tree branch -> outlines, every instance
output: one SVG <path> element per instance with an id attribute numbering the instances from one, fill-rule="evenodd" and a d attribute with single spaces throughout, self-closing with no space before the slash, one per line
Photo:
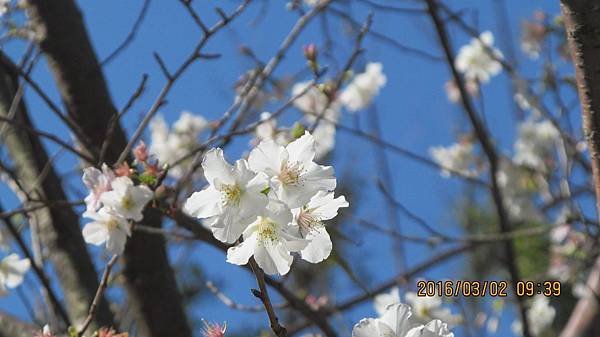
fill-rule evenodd
<path id="1" fill-rule="evenodd" d="M 21 321 L 18 319 L 6 313 L 0 312 L 0 337 L 29 337 L 33 336 L 35 331 L 36 331 L 36 327 Z"/>
<path id="2" fill-rule="evenodd" d="M 73 0 L 57 0 L 50 2 L 43 0 L 26 0 L 26 8 L 41 48 L 47 59 L 69 116 L 82 131 L 79 140 L 87 152 L 98 162 L 104 160 L 109 163 L 115 163 L 127 145 L 126 135 L 120 125 L 111 124 L 119 115 L 114 106 L 101 68 L 90 40 L 79 9 Z M 191 332 L 182 305 L 174 274 L 169 262 L 163 238 L 137 232 L 128 242 L 123 258 L 124 266 L 125 285 L 140 335 L 151 337 L 170 336 L 191 337 Z M 157 212 L 147 211 L 144 218 L 145 225 L 157 228 L 161 226 L 161 217 Z M 106 137 L 113 125 L 112 137 Z M 83 301 L 86 307 L 91 301 Z"/>
<path id="3" fill-rule="evenodd" d="M 596 209 L 600 215 L 600 33 L 600 6 L 597 1 L 577 0 L 562 0 L 561 5 L 569 47 L 575 68 L 576 81 L 582 110 L 583 130 L 588 146 L 592 167 L 593 181 L 596 197 Z M 598 319 L 598 299 L 594 296 L 586 296 L 579 300 L 560 336 L 565 337 L 576 337 L 584 335 Z M 600 258 L 599 256 L 591 271 L 587 281 L 587 287 L 596 294 L 600 293 Z"/>
<path id="4" fill-rule="evenodd" d="M 61 284 L 69 312 L 75 319 L 85 317 L 86 305 L 92 298 L 98 283 L 94 266 L 88 253 L 79 226 L 78 216 L 73 211 L 71 207 L 49 208 L 44 207 L 32 212 L 32 219 L 38 224 L 41 239 L 49 252 L 49 256 L 58 272 L 57 277 Z M 14 173 L 27 194 L 31 193 L 37 200 L 66 200 L 66 194 L 61 185 L 61 180 L 51 165 L 47 154 L 38 136 L 10 125 L 7 129 L 5 142 L 15 167 Z M 18 85 L 17 74 L 11 62 L 1 54 L 0 73 L 2 84 L 0 88 L 0 116 L 7 117 L 8 111 Z M 14 120 L 18 124 L 33 129 L 32 123 L 29 118 L 24 104 L 21 100 Z M 111 316 L 106 302 L 102 300 L 96 322 L 100 324 L 112 324 Z M 39 178 L 46 169 L 45 179 Z"/>
<path id="5" fill-rule="evenodd" d="M 503 193 L 498 182 L 497 175 L 500 163 L 500 159 L 492 142 L 491 135 L 483 123 L 472 104 L 470 97 L 467 92 L 464 80 L 462 76 L 455 67 L 455 61 L 453 52 L 444 22 L 440 19 L 438 11 L 438 0 L 427 0 L 428 11 L 435 27 L 438 37 L 446 58 L 447 64 L 450 69 L 453 78 L 459 89 L 463 107 L 473 127 L 476 136 L 484 152 L 490 167 L 489 172 L 491 184 L 491 194 L 496 210 L 501 232 L 506 233 L 511 231 L 511 226 L 506 209 L 504 205 Z M 520 278 L 515 256 L 514 245 L 511 240 L 504 241 L 504 249 L 506 257 L 506 261 L 512 284 L 515 290 Z M 527 337 L 531 336 L 529 329 L 525 304 L 522 297 L 516 296 L 523 329 L 523 336 Z"/>

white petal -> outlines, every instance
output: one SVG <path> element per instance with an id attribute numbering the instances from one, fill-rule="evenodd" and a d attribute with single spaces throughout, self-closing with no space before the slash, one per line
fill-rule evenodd
<path id="1" fill-rule="evenodd" d="M 20 259 L 18 255 L 14 254 L 11 254 L 1 261 L 2 266 L 1 271 L 3 275 L 4 280 L 3 282 L 6 287 L 10 288 L 14 288 L 18 286 L 22 283 L 24 278 L 24 274 L 29 270 L 30 266 L 30 261 L 27 259 Z"/>
<path id="2" fill-rule="evenodd" d="M 379 320 L 372 318 L 362 318 L 358 323 L 354 325 L 352 332 L 352 337 L 380 337 L 379 324 Z"/>
<path id="3" fill-rule="evenodd" d="M 334 199 L 334 193 L 332 192 L 319 191 L 316 196 L 312 198 L 308 205 L 308 209 L 315 209 L 311 213 L 317 217 L 322 220 L 328 220 L 334 218 L 338 213 L 339 208 L 344 207 L 348 207 L 349 205 L 344 196 L 340 196 Z"/>
<path id="4" fill-rule="evenodd" d="M 383 315 L 380 320 L 393 329 L 397 336 L 405 336 L 405 334 L 413 325 L 410 319 L 412 314 L 411 309 L 408 305 L 404 304 L 393 304 L 388 307 Z"/>
<path id="5" fill-rule="evenodd" d="M 223 242 L 230 243 L 234 243 L 241 236 L 243 232 L 252 221 L 256 219 L 248 217 L 244 219 L 240 218 L 238 214 L 233 212 L 233 207 L 226 207 L 223 214 L 217 218 L 217 219 L 211 226 L 211 230 L 213 233 L 214 237 Z"/>
<path id="6" fill-rule="evenodd" d="M 220 199 L 221 197 L 220 192 L 215 189 L 211 185 L 203 190 L 193 193 L 186 201 L 184 205 L 184 212 L 189 215 L 194 217 L 201 218 L 205 218 L 213 216 L 218 214 L 219 210 Z"/>
<path id="7" fill-rule="evenodd" d="M 256 245 L 256 236 L 250 236 L 237 246 L 229 248 L 227 252 L 227 262 L 238 265 L 244 265 L 248 263 L 249 259 L 254 253 Z"/>
<path id="8" fill-rule="evenodd" d="M 318 263 L 322 261 L 327 258 L 330 254 L 332 250 L 332 243 L 329 235 L 326 230 L 324 226 L 317 226 L 308 232 L 306 238 L 310 243 L 300 252 L 301 258 L 311 263 Z"/>
<path id="9" fill-rule="evenodd" d="M 127 233 L 124 231 L 118 229 L 114 229 L 110 234 L 106 243 L 106 247 L 108 251 L 112 254 L 119 254 L 123 253 L 127 239 Z"/>
<path id="10" fill-rule="evenodd" d="M 288 159 L 288 154 L 284 147 L 277 144 L 271 140 L 262 141 L 249 153 L 248 161 L 250 168 L 256 172 L 263 172 L 270 176 L 276 175 L 280 171 L 282 163 L 286 163 Z"/>
<path id="11" fill-rule="evenodd" d="M 100 176 L 103 175 L 101 171 L 94 167 L 89 167 L 84 169 L 83 170 L 83 174 L 82 179 L 87 188 L 91 190 L 98 184 Z"/>
<path id="12" fill-rule="evenodd" d="M 315 140 L 313 136 L 306 130 L 304 135 L 287 145 L 286 149 L 289 154 L 289 158 L 290 162 L 298 162 L 304 164 L 311 163 L 315 156 Z"/>
<path id="13" fill-rule="evenodd" d="M 202 165 L 206 179 L 211 185 L 215 184 L 215 179 L 222 183 L 230 185 L 235 183 L 235 178 L 233 175 L 233 166 L 226 162 L 223 153 L 222 149 L 218 148 L 214 148 L 207 152 L 203 160 Z"/>
<path id="14" fill-rule="evenodd" d="M 289 253 L 284 251 L 279 247 L 281 245 L 266 242 L 261 246 L 257 247 L 254 253 L 254 258 L 259 266 L 266 274 L 271 275 L 279 274 L 284 276 L 289 271 L 293 258 Z"/>
<path id="15" fill-rule="evenodd" d="M 293 218 L 290 208 L 285 204 L 277 200 L 270 199 L 266 207 L 265 211 L 265 215 L 281 226 L 285 226 L 292 222 Z"/>
<path id="16" fill-rule="evenodd" d="M 376 311 L 379 316 L 382 316 L 385 312 L 388 306 L 392 304 L 396 304 L 400 303 L 400 298 L 399 291 L 398 287 L 393 287 L 389 293 L 383 293 L 375 296 L 374 301 L 374 306 Z"/>
<path id="17" fill-rule="evenodd" d="M 111 206 L 109 207 L 117 208 L 119 205 L 121 201 L 122 197 L 122 193 L 118 191 L 114 190 L 112 191 L 104 192 L 100 197 L 100 201 L 106 206 Z"/>
<path id="18" fill-rule="evenodd" d="M 108 240 L 108 231 L 105 224 L 100 222 L 90 222 L 84 226 L 82 232 L 85 242 L 89 244 L 98 245 L 102 244 Z"/>
<path id="19" fill-rule="evenodd" d="M 268 202 L 268 198 L 263 194 L 259 192 L 254 192 L 246 191 L 241 197 L 239 206 L 240 210 L 240 221 L 245 225 L 249 224 L 255 220 L 257 215 L 264 209 Z"/>
<path id="20" fill-rule="evenodd" d="M 324 166 L 313 164 L 308 167 L 305 167 L 306 171 L 302 176 L 303 183 L 307 189 L 311 188 L 315 190 L 315 192 L 321 190 L 334 190 L 336 186 L 336 180 L 334 175 L 334 171 L 333 167 L 329 166 Z"/>
<path id="21" fill-rule="evenodd" d="M 453 333 L 449 331 L 446 324 L 439 320 L 432 320 L 424 326 L 422 325 L 414 328 L 407 332 L 406 337 L 454 337 Z"/>
<path id="22" fill-rule="evenodd" d="M 148 187 L 144 185 L 139 185 L 141 186 L 136 186 L 132 188 L 131 193 L 131 195 L 133 199 L 136 204 L 143 204 L 144 206 L 153 198 L 154 194 Z"/>
<path id="23" fill-rule="evenodd" d="M 128 177 L 124 176 L 121 176 L 112 181 L 111 185 L 114 190 L 117 191 L 122 192 L 126 191 L 129 187 L 134 185 L 133 181 Z"/>

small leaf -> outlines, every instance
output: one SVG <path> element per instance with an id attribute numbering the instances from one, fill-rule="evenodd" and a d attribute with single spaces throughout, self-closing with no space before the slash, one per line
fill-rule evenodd
<path id="1" fill-rule="evenodd" d="M 296 139 L 304 135 L 305 131 L 305 126 L 302 124 L 298 122 L 296 122 L 293 126 L 291 130 L 291 135 L 293 139 Z"/>
<path id="2" fill-rule="evenodd" d="M 150 186 L 154 186 L 155 185 L 157 180 L 155 176 L 145 172 L 138 176 L 140 182 L 146 185 Z"/>
<path id="3" fill-rule="evenodd" d="M 269 195 L 268 194 L 270 191 L 270 187 L 268 186 L 260 192 L 265 195 Z"/>

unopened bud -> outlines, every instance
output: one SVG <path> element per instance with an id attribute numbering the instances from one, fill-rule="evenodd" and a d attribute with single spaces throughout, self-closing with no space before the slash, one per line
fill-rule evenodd
<path id="1" fill-rule="evenodd" d="M 138 145 L 135 147 L 133 152 L 135 157 L 137 161 L 143 163 L 147 161 L 149 157 L 149 153 L 146 144 L 142 141 L 140 141 Z"/>
<path id="2" fill-rule="evenodd" d="M 122 162 L 114 171 L 116 176 L 121 177 L 129 177 L 132 173 L 132 171 L 127 162 Z"/>
<path id="3" fill-rule="evenodd" d="M 317 59 L 317 48 L 315 44 L 311 43 L 311 44 L 304 46 L 303 49 L 304 55 L 307 60 L 309 66 L 311 70 L 314 74 L 317 74 L 318 72 L 319 67 Z"/>
<path id="4" fill-rule="evenodd" d="M 315 44 L 313 43 L 306 45 L 303 48 L 305 58 L 310 61 L 315 62 L 316 62 L 317 56 L 317 49 Z"/>

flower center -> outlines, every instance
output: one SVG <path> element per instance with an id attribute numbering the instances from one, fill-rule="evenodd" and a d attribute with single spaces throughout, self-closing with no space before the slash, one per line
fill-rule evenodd
<path id="1" fill-rule="evenodd" d="M 116 220 L 112 219 L 110 219 L 110 220 L 106 222 L 106 226 L 109 232 L 113 231 L 113 230 L 117 229 L 118 225 L 118 222 Z"/>
<path id="2" fill-rule="evenodd" d="M 134 203 L 130 195 L 125 195 L 122 200 L 121 202 L 121 206 L 126 210 L 130 210 L 134 207 Z"/>
<path id="3" fill-rule="evenodd" d="M 305 235 L 316 226 L 321 224 L 321 222 L 319 218 L 310 212 L 310 210 L 304 209 L 302 209 L 302 210 L 298 216 L 297 222 L 300 228 L 302 234 Z"/>
<path id="4" fill-rule="evenodd" d="M 281 171 L 279 175 L 279 180 L 285 185 L 295 185 L 299 184 L 300 176 L 303 170 L 302 166 L 299 162 L 295 162 L 290 165 L 289 163 L 284 166 Z"/>
<path id="5" fill-rule="evenodd" d="M 242 195 L 242 191 L 240 187 L 236 184 L 236 185 L 225 185 L 221 191 L 222 195 L 222 201 L 224 205 L 239 205 L 240 200 Z"/>
<path id="6" fill-rule="evenodd" d="M 278 238 L 277 228 L 278 230 L 278 225 L 270 219 L 266 217 L 259 216 L 258 221 L 259 221 L 258 228 L 258 235 L 260 243 L 267 241 L 274 241 Z"/>

